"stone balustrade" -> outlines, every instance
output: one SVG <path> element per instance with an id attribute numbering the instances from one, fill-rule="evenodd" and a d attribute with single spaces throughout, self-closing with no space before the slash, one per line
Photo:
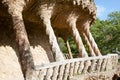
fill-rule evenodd
<path id="1" fill-rule="evenodd" d="M 40 65 L 36 65 L 35 69 L 36 71 L 36 73 L 38 80 L 72 80 L 73 76 L 79 75 L 83 74 L 83 71 L 85 67 L 85 62 L 87 61 L 91 61 L 91 65 L 89 67 L 87 71 L 87 73 L 91 73 L 98 72 L 98 70 L 97 66 L 98 67 L 100 67 L 100 71 L 99 72 L 110 71 L 110 70 L 114 70 L 117 65 L 118 61 L 118 55 L 116 54 L 107 54 L 109 55 L 102 56 L 92 57 L 84 58 L 80 58 L 68 59 L 64 61 L 54 62 L 52 63 L 39 66 Z M 102 64 L 100 65 L 98 65 L 98 61 L 101 60 L 102 60 Z M 95 67 L 91 70 L 93 71 L 89 71 L 89 70 L 91 67 Z M 95 63 L 94 66 L 93 66 L 92 61 L 96 62 Z"/>

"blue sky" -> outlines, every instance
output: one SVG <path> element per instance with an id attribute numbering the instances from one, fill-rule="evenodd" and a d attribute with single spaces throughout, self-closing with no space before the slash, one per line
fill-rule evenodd
<path id="1" fill-rule="evenodd" d="M 107 15 L 111 12 L 116 11 L 120 11 L 120 0 L 94 0 L 97 7 L 97 17 L 101 19 L 102 20 L 103 20 L 107 19 Z"/>

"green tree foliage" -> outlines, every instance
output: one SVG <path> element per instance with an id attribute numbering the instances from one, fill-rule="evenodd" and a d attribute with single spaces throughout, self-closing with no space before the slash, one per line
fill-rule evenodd
<path id="1" fill-rule="evenodd" d="M 78 52 L 77 47 L 72 37 L 69 37 L 68 39 L 72 53 L 75 54 L 79 53 Z"/>
<path id="2" fill-rule="evenodd" d="M 120 12 L 118 11 L 114 11 L 116 12 L 113 12 L 108 15 L 108 19 L 106 20 L 102 20 L 96 19 L 95 24 L 92 26 L 91 31 L 95 39 L 95 40 L 97 43 L 99 47 L 101 52 L 102 52 L 102 54 L 112 53 L 116 51 L 116 49 L 120 50 Z"/>
<path id="3" fill-rule="evenodd" d="M 69 37 L 68 39 L 72 53 L 78 53 L 78 51 L 75 43 L 72 37 Z M 63 53 L 68 53 L 67 49 L 66 44 L 63 39 L 59 37 L 58 40 L 59 45 Z"/>
<path id="4" fill-rule="evenodd" d="M 62 50 L 63 53 L 67 53 L 68 52 L 66 47 L 66 43 L 64 41 L 60 36 L 58 39 L 58 41 L 59 45 L 61 50 Z"/>

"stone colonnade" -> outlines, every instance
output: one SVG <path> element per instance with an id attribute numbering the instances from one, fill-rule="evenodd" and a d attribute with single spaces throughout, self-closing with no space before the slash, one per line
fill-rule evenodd
<path id="1" fill-rule="evenodd" d="M 23 0 L 3 0 L 3 2 L 7 4 L 8 8 L 8 11 L 12 18 L 13 22 L 13 28 L 15 32 L 16 36 L 16 40 L 18 47 L 21 65 L 24 76 L 26 79 L 27 80 L 33 80 L 34 78 L 34 66 L 35 66 L 33 61 L 33 57 L 31 53 L 30 46 L 30 45 L 27 34 L 24 23 L 23 16 L 22 12 L 23 12 L 25 5 L 26 7 L 26 2 Z M 37 7 L 37 14 L 42 22 L 44 27 L 45 27 L 46 31 L 46 33 L 49 37 L 49 42 L 51 46 L 53 52 L 55 56 L 56 61 L 63 61 L 64 59 L 63 55 L 61 51 L 57 42 L 57 41 L 53 28 L 51 24 L 51 18 L 54 12 L 54 10 L 55 2 L 54 2 L 51 4 L 47 4 L 43 2 L 40 6 L 39 4 Z M 86 51 L 80 35 L 80 31 L 77 29 L 76 22 L 79 16 L 79 15 L 77 16 L 73 14 L 70 14 L 67 19 L 67 21 L 66 21 L 70 29 L 70 31 L 78 48 L 79 54 L 79 56 L 83 58 L 88 57 L 88 55 Z M 86 41 L 90 51 L 90 54 L 93 56 L 97 56 L 101 55 L 101 54 L 89 30 L 90 24 L 91 23 L 87 23 L 84 27 L 82 33 L 85 38 Z M 82 4 L 85 2 L 82 0 L 73 0 L 74 5 L 82 5 L 82 8 L 86 8 L 87 7 L 91 5 L 89 4 Z M 91 64 L 89 60 L 84 63 L 82 63 L 80 64 L 84 64 L 80 66 L 83 67 L 85 63 L 85 66 L 84 71 L 86 72 L 90 64 Z M 91 0 L 86 0 L 90 3 L 91 3 Z M 94 14 L 91 10 L 90 13 Z M 60 2 L 59 0 L 58 2 Z"/>

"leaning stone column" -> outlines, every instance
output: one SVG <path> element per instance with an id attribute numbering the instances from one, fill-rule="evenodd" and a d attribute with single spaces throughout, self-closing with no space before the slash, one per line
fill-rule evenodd
<path id="1" fill-rule="evenodd" d="M 22 70 L 25 80 L 33 80 L 34 78 L 33 76 L 34 72 L 33 67 L 34 69 L 34 64 L 32 55 L 30 49 L 30 45 L 26 31 L 24 24 L 23 18 L 22 17 L 22 13 L 24 5 L 24 1 L 22 0 L 21 1 L 17 1 L 11 2 L 13 3 L 8 2 L 8 10 L 10 15 L 11 15 L 13 22 L 13 28 L 15 32 L 17 45 L 18 45 L 19 57 L 19 58 L 21 65 Z"/>
<path id="2" fill-rule="evenodd" d="M 97 45 L 93 37 L 92 38 L 92 34 L 91 34 L 89 29 L 90 25 L 90 21 L 87 21 L 84 25 L 84 29 L 83 27 L 84 32 L 88 39 L 91 45 L 92 49 L 93 49 L 95 54 L 97 55 L 95 56 L 102 56 L 102 55 L 99 50 Z M 102 63 L 102 62 L 101 58 L 100 60 L 98 60 L 97 70 L 100 71 Z"/>
<path id="3" fill-rule="evenodd" d="M 89 54 L 93 57 L 95 57 L 96 56 L 93 50 L 87 37 L 83 31 L 82 34 L 84 38 L 89 50 Z M 93 72 L 95 70 L 96 60 L 92 60 L 91 65 L 89 71 L 89 72 Z"/>
<path id="4" fill-rule="evenodd" d="M 57 61 L 65 60 L 64 59 L 63 54 L 62 53 L 57 42 L 57 40 L 52 27 L 51 24 L 50 18 L 51 18 L 53 11 L 54 3 L 53 5 L 51 4 L 52 5 L 44 4 L 40 6 L 39 11 L 38 13 L 40 17 L 43 21 L 43 24 L 46 29 L 46 33 L 49 37 L 49 42 L 52 47 L 52 50 L 55 55 L 56 62 Z"/>
<path id="5" fill-rule="evenodd" d="M 82 40 L 76 27 L 76 24 L 77 16 L 74 15 L 76 14 L 72 14 L 68 17 L 67 21 L 71 30 L 72 35 L 74 39 L 78 49 L 79 55 L 79 57 L 88 57 L 88 55 L 82 42 Z"/>
<path id="6" fill-rule="evenodd" d="M 90 25 L 89 24 L 91 23 L 87 22 L 84 24 L 84 32 L 88 39 L 90 43 L 92 48 L 97 56 L 101 56 L 101 54 L 97 45 L 93 37 L 92 38 L 92 34 L 91 34 L 89 29 Z"/>
<path id="7" fill-rule="evenodd" d="M 67 20 L 68 23 L 71 30 L 71 32 L 76 43 L 79 53 L 79 57 L 88 57 L 88 55 L 82 42 L 82 40 L 76 27 L 76 23 L 78 16 L 77 16 L 74 14 L 70 14 Z M 87 70 L 90 65 L 90 61 L 86 61 L 84 64 L 82 61 L 81 66 L 84 66 L 85 63 L 85 66 L 83 70 L 83 72 L 87 72 Z"/>
<path id="8" fill-rule="evenodd" d="M 82 34 L 86 43 L 88 47 L 90 56 L 96 56 L 93 50 L 87 37 L 84 32 Z"/>

